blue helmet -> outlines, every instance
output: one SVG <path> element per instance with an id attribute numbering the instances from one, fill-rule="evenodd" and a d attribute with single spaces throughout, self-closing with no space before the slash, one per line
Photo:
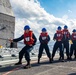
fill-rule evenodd
<path id="1" fill-rule="evenodd" d="M 59 25 L 57 29 L 60 30 L 61 30 L 61 27 Z"/>
<path id="2" fill-rule="evenodd" d="M 24 28 L 24 30 L 28 30 L 27 29 L 29 30 L 30 29 L 29 25 L 26 25 Z"/>
<path id="3" fill-rule="evenodd" d="M 72 32 L 76 32 L 76 30 L 74 28 Z"/>
<path id="4" fill-rule="evenodd" d="M 65 24 L 64 29 L 67 29 L 69 27 L 66 25 Z"/>
<path id="5" fill-rule="evenodd" d="M 47 31 L 46 28 L 42 28 L 42 32 L 46 32 Z"/>

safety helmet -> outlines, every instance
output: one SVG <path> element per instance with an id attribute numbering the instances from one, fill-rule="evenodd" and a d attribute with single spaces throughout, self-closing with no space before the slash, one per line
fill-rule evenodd
<path id="1" fill-rule="evenodd" d="M 76 30 L 74 28 L 72 32 L 76 32 Z"/>
<path id="2" fill-rule="evenodd" d="M 67 29 L 69 27 L 66 25 L 65 24 L 64 29 Z"/>
<path id="3" fill-rule="evenodd" d="M 59 25 L 57 29 L 60 30 L 61 30 L 61 27 Z"/>
<path id="4" fill-rule="evenodd" d="M 27 29 L 29 30 L 30 29 L 29 25 L 26 25 L 24 28 L 24 30 L 28 30 Z"/>
<path id="5" fill-rule="evenodd" d="M 42 28 L 42 32 L 46 32 L 47 31 L 46 28 Z"/>

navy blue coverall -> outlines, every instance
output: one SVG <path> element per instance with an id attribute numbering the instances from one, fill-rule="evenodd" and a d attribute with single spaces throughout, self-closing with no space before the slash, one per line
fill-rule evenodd
<path id="1" fill-rule="evenodd" d="M 69 33 L 69 37 L 66 37 L 66 35 L 63 35 L 63 42 L 62 40 L 63 44 L 63 53 L 65 48 L 66 50 L 66 55 L 68 60 L 69 58 L 69 45 L 70 35 Z"/>
<path id="2" fill-rule="evenodd" d="M 56 40 L 57 37 L 57 33 L 56 32 L 53 39 L 55 39 L 56 41 L 53 48 L 52 55 L 52 61 L 53 59 L 58 48 L 59 48 L 60 52 L 60 58 L 61 56 L 63 61 L 64 59 L 62 47 L 62 39 L 61 41 Z"/>
<path id="3" fill-rule="evenodd" d="M 40 35 L 39 38 L 40 44 L 38 56 L 38 59 L 40 59 L 42 55 L 44 48 L 49 59 L 51 58 L 51 54 L 49 50 L 48 43 L 50 40 L 49 34 L 45 40 L 42 40 L 42 37 Z"/>
<path id="4" fill-rule="evenodd" d="M 24 54 L 25 56 L 25 58 L 28 63 L 30 60 L 30 52 L 33 48 L 33 47 L 35 44 L 37 40 L 34 34 L 32 35 L 34 36 L 32 36 L 34 40 L 34 44 L 32 46 L 26 45 L 25 45 L 19 53 L 19 63 L 21 63 L 23 56 Z M 13 39 L 14 42 L 16 42 L 20 41 L 24 39 L 24 35 L 22 35 L 22 36 L 16 39 Z"/>
<path id="5" fill-rule="evenodd" d="M 70 59 L 72 56 L 74 51 L 74 57 L 76 60 L 76 40 L 72 40 L 73 44 L 71 44 L 70 51 Z"/>

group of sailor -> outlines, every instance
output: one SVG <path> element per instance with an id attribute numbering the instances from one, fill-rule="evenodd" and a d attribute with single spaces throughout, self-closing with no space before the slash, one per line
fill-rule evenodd
<path id="1" fill-rule="evenodd" d="M 50 48 L 49 50 L 48 42 L 50 41 L 50 37 L 46 29 L 47 28 L 42 28 L 41 32 L 39 36 L 40 46 L 39 45 L 38 60 L 38 64 L 40 64 L 40 59 L 42 55 L 44 48 L 45 50 L 45 51 L 47 55 L 48 59 L 49 57 L 49 61 L 51 64 L 54 60 L 54 57 L 56 53 L 57 50 L 59 50 L 59 56 L 60 54 L 59 60 L 63 62 L 64 62 L 64 49 L 66 49 L 66 52 L 67 60 L 72 60 L 72 56 L 74 52 L 74 57 L 76 60 L 76 29 L 73 29 L 72 34 L 72 36 L 70 33 L 68 29 L 68 27 L 66 24 L 62 30 L 61 26 L 58 26 L 58 27 L 55 34 L 54 35 L 53 39 L 55 42 L 54 46 L 53 47 L 52 53 L 50 53 Z M 31 67 L 30 60 L 30 53 L 37 41 L 37 39 L 35 35 L 32 30 L 31 31 L 29 25 L 26 25 L 24 28 L 24 32 L 22 36 L 18 38 L 14 39 L 9 39 L 10 42 L 16 42 L 20 41 L 24 39 L 24 43 L 25 45 L 19 53 L 19 61 L 14 65 L 18 65 L 22 64 L 22 59 L 25 54 L 25 60 L 26 58 L 27 64 L 23 67 L 26 69 Z M 71 43 L 70 50 L 69 47 L 69 41 Z"/>

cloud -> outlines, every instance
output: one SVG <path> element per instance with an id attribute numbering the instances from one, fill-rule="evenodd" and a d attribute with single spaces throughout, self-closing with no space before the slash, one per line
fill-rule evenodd
<path id="1" fill-rule="evenodd" d="M 67 11 L 70 13 L 72 13 L 72 11 L 70 10 Z"/>
<path id="2" fill-rule="evenodd" d="M 73 29 L 76 25 L 76 19 L 72 20 L 68 19 L 68 15 L 63 15 L 63 17 L 61 18 L 54 17 L 52 14 L 50 14 L 43 9 L 45 8 L 42 8 L 39 2 L 37 1 L 39 0 L 16 0 L 18 1 L 14 0 L 10 0 L 10 1 L 12 5 L 13 9 L 16 19 L 15 35 L 15 37 L 19 37 L 22 33 L 23 35 L 23 27 L 28 24 L 28 26 L 29 24 L 31 28 L 34 32 L 37 37 L 37 39 L 40 33 L 42 28 L 45 27 L 49 33 L 51 38 L 52 38 L 56 30 L 59 25 L 63 27 L 65 24 L 68 25 L 70 30 L 72 31 L 72 27 Z"/>
<path id="3" fill-rule="evenodd" d="M 65 20 L 68 19 L 68 15 L 65 15 L 61 18 Z"/>

